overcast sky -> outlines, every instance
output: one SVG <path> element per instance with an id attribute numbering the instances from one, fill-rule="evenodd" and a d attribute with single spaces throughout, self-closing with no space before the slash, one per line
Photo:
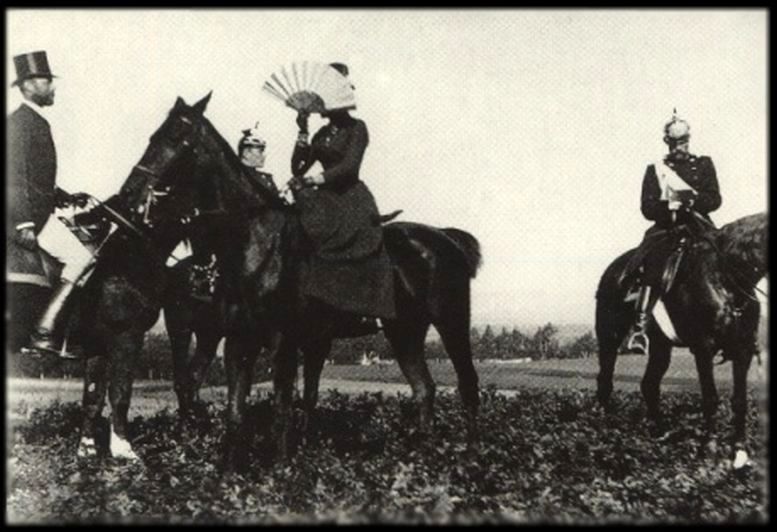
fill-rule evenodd
<path id="1" fill-rule="evenodd" d="M 234 146 L 242 130 L 258 121 L 269 143 L 267 168 L 281 185 L 290 177 L 289 160 L 296 132 L 294 112 L 260 90 L 263 82 L 283 65 L 302 60 L 347 62 L 356 91 L 359 117 L 366 121 L 371 136 L 361 173 L 384 212 L 404 208 L 402 219 L 469 230 L 481 241 L 485 264 L 474 284 L 473 318 L 477 322 L 538 324 L 549 321 L 593 323 L 595 289 L 602 271 L 614 257 L 638 243 L 649 225 L 638 209 L 644 167 L 665 153 L 661 130 L 674 108 L 691 123 L 691 151 L 711 156 L 717 168 L 724 204 L 712 217 L 719 225 L 767 208 L 767 10 L 208 10 L 11 10 L 7 14 L 7 79 L 14 79 L 12 55 L 46 49 L 59 89 L 50 115 L 58 150 L 60 183 L 68 190 L 85 190 L 103 198 L 116 191 L 179 95 L 191 103 L 214 90 L 206 116 Z M 7 113 L 19 104 L 18 92 L 9 90 Z"/>

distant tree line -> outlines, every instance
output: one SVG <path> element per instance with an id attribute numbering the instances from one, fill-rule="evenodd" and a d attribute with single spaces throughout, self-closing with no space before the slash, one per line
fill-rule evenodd
<path id="1" fill-rule="evenodd" d="M 475 360 L 503 360 L 527 358 L 537 360 L 560 358 L 586 358 L 597 354 L 597 345 L 593 333 L 589 331 L 571 341 L 561 342 L 558 336 L 559 329 L 551 323 L 547 323 L 528 335 L 514 327 L 511 331 L 504 327 L 497 334 L 489 324 L 482 331 L 474 326 L 470 332 L 471 346 Z M 141 353 L 135 365 L 135 378 L 140 379 L 173 379 L 173 368 L 170 344 L 166 335 L 159 333 L 148 333 Z M 53 357 L 36 358 L 15 354 L 9 362 L 9 374 L 17 376 L 57 378 L 83 378 L 83 363 L 79 361 L 68 361 Z M 393 357 L 389 344 L 382 333 L 372 336 L 334 340 L 330 358 L 331 362 L 337 364 L 357 364 L 366 357 L 370 359 L 389 359 Z M 223 384 L 225 380 L 223 357 L 216 357 L 206 378 L 207 384 Z M 440 340 L 434 339 L 427 342 L 425 352 L 428 359 L 447 360 L 448 357 Z M 269 356 L 265 353 L 258 357 L 254 375 L 257 380 L 266 380 L 270 373 Z"/>

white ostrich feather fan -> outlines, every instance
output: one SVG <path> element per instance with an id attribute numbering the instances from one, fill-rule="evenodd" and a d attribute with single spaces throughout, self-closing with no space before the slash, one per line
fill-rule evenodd
<path id="1" fill-rule="evenodd" d="M 298 111 L 306 111 L 310 113 L 317 113 L 338 109 L 352 109 L 356 107 L 353 87 L 349 80 L 334 68 L 325 63 L 305 61 L 291 64 L 287 67 L 283 67 L 276 73 L 272 74 L 263 86 L 263 90 L 282 101 L 288 106 Z"/>

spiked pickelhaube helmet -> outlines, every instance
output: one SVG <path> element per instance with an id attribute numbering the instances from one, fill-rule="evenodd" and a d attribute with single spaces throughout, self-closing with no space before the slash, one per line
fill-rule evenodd
<path id="1" fill-rule="evenodd" d="M 664 142 L 670 144 L 687 141 L 690 137 L 690 126 L 688 122 L 678 117 L 676 110 L 674 108 L 672 118 L 664 125 Z"/>
<path id="2" fill-rule="evenodd" d="M 260 135 L 258 127 L 259 123 L 257 122 L 253 128 L 242 130 L 243 136 L 240 140 L 238 146 L 239 149 L 243 149 L 244 147 L 251 146 L 266 147 L 266 140 Z"/>

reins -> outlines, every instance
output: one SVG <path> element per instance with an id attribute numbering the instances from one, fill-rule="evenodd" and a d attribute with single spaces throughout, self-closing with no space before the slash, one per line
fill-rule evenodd
<path id="1" fill-rule="evenodd" d="M 139 237 L 150 250 L 155 255 L 165 263 L 170 259 L 174 260 L 177 263 L 181 261 L 171 252 L 166 254 L 158 249 L 157 245 L 144 229 L 131 221 L 117 210 L 111 207 L 106 203 L 90 195 L 90 201 L 94 202 L 95 206 L 104 210 L 119 226 L 127 229 Z M 108 239 L 108 237 L 97 247 L 98 251 Z"/>

